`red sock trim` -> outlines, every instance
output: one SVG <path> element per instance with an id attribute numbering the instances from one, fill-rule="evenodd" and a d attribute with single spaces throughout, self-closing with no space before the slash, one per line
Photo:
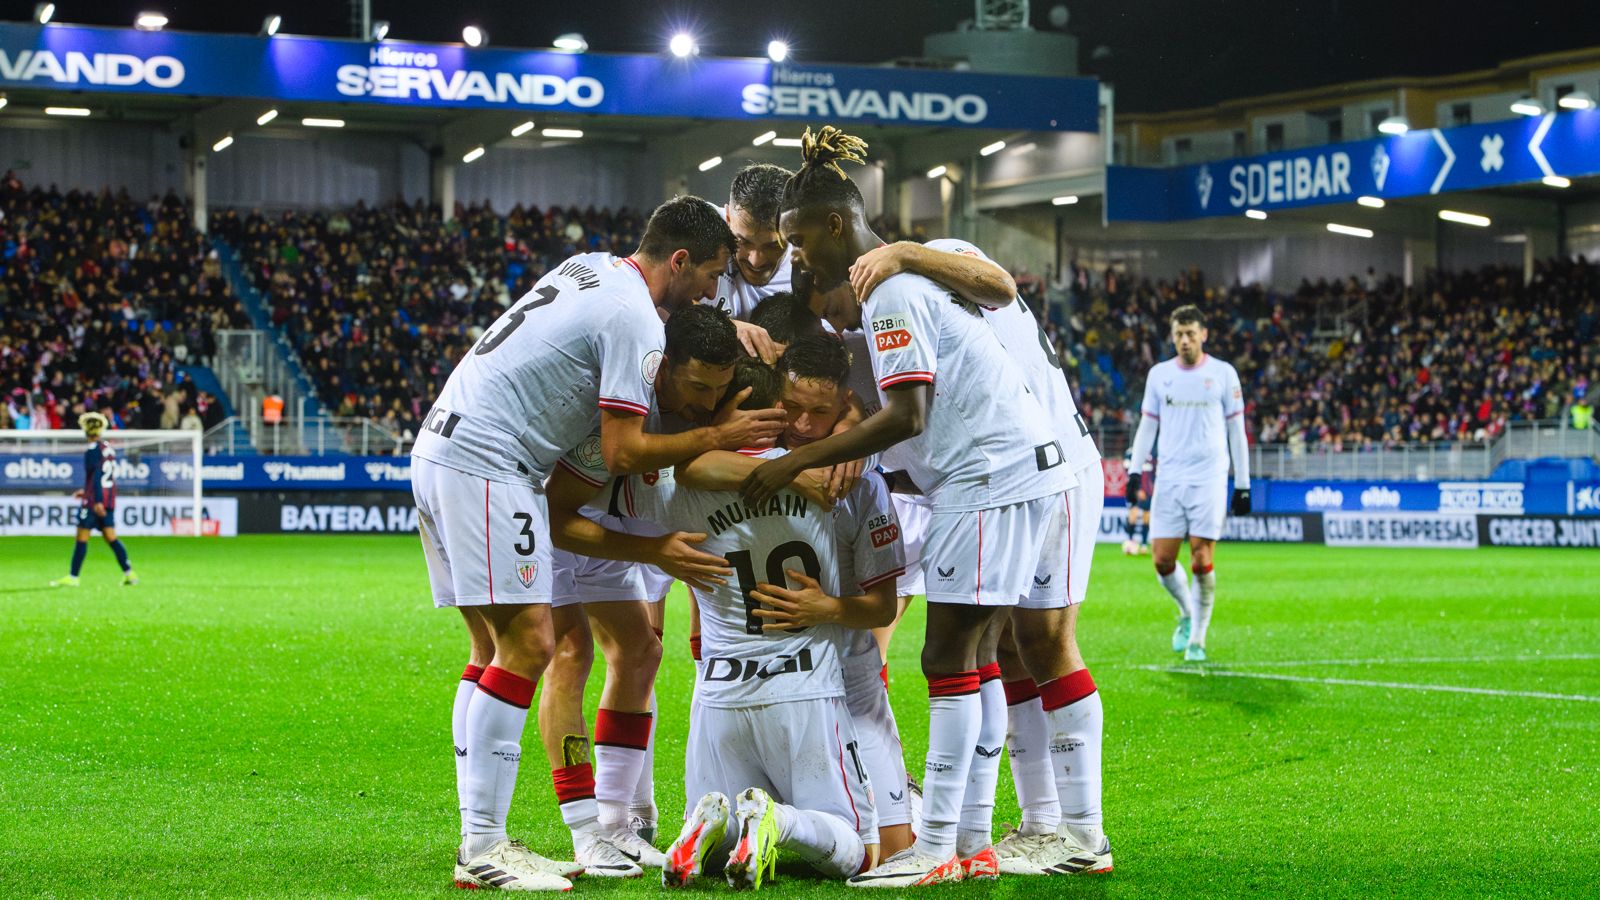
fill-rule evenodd
<path id="1" fill-rule="evenodd" d="M 861 874 L 870 870 L 871 866 L 871 858 L 870 851 L 864 851 L 863 859 L 856 874 Z"/>
<path id="2" fill-rule="evenodd" d="M 1001 678 L 1001 670 L 999 664 L 996 662 L 983 665 L 978 670 L 978 675 L 980 684 Z"/>
<path id="3" fill-rule="evenodd" d="M 498 700 L 523 709 L 529 708 L 536 684 L 532 681 L 495 666 L 489 666 L 484 668 L 477 682 L 479 691 L 486 693 Z"/>
<path id="4" fill-rule="evenodd" d="M 1044 708 L 1047 712 L 1062 708 L 1085 698 L 1095 692 L 1096 688 L 1088 669 L 1082 669 L 1040 685 L 1039 689 Z"/>
<path id="5" fill-rule="evenodd" d="M 693 660 L 697 661 L 701 661 L 702 657 L 701 652 L 701 636 L 697 634 L 689 637 L 690 652 Z"/>
<path id="6" fill-rule="evenodd" d="M 653 715 L 649 713 L 629 713 L 602 708 L 596 713 L 593 737 L 594 746 L 614 746 L 643 751 L 647 749 L 653 722 Z"/>
<path id="7" fill-rule="evenodd" d="M 1040 696 L 1040 692 L 1036 683 L 1031 679 L 1022 679 L 1016 681 L 1004 682 L 1003 687 L 1005 691 L 1007 705 L 1009 706 L 1034 700 Z"/>
<path id="8" fill-rule="evenodd" d="M 887 663 L 885 663 L 880 670 L 880 678 L 886 690 L 888 688 L 889 684 Z"/>
<path id="9" fill-rule="evenodd" d="M 978 671 L 974 670 L 943 676 L 936 676 L 929 679 L 929 698 L 959 696 L 977 693 L 979 689 Z"/>
<path id="10" fill-rule="evenodd" d="M 478 682 L 485 668 L 469 664 L 465 668 L 461 677 L 462 681 Z"/>
<path id="11" fill-rule="evenodd" d="M 1164 571 L 1160 565 L 1155 565 L 1155 569 L 1158 575 L 1165 576 L 1170 574 L 1177 569 L 1176 563 L 1168 566 Z"/>
<path id="12" fill-rule="evenodd" d="M 551 773 L 559 805 L 579 800 L 593 799 L 595 795 L 595 785 L 592 764 L 585 764 L 556 768 Z"/>
<path id="13" fill-rule="evenodd" d="M 1215 565 L 1209 564 L 1204 566 L 1198 565 L 1192 566 L 1192 571 L 1197 575 L 1204 575 L 1213 571 Z"/>

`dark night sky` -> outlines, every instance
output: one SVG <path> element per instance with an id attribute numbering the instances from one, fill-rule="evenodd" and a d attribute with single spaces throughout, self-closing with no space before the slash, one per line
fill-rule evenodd
<path id="1" fill-rule="evenodd" d="M 1600 45 L 1600 21 L 1594 2 L 1472 0 L 1217 0 L 1082 0 L 1066 3 L 1071 15 L 1068 30 L 1078 36 L 1085 72 L 1117 86 L 1119 111 L 1154 111 L 1204 105 L 1231 98 L 1373 77 L 1454 73 L 1532 54 Z M 373 17 L 392 22 L 392 38 L 455 42 L 465 24 L 486 26 L 495 45 L 547 46 L 559 32 L 580 31 L 595 51 L 646 52 L 660 49 L 674 25 L 691 25 L 706 55 L 761 55 L 770 36 L 787 36 L 799 60 L 870 63 L 920 54 L 922 34 L 949 29 L 974 13 L 971 0 L 819 0 L 806 4 L 703 0 L 662 3 L 580 0 L 565 3 L 492 0 L 373 0 Z M 350 34 L 347 0 L 59 0 L 56 21 L 128 26 L 140 8 L 165 12 L 179 30 L 255 32 L 267 12 L 283 13 L 285 32 L 335 36 Z M 26 21 L 32 14 L 32 1 L 3 0 L 0 18 Z M 1033 3 L 1034 26 L 1046 29 L 1053 0 Z M 1110 57 L 1091 62 L 1093 49 L 1109 47 Z"/>

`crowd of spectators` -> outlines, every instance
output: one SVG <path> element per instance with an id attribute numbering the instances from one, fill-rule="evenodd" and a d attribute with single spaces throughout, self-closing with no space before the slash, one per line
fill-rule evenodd
<path id="1" fill-rule="evenodd" d="M 1490 267 L 1471 272 L 1433 273 L 1414 289 L 1370 272 L 1363 278 L 1303 283 L 1294 293 L 1280 294 L 1254 286 L 1215 287 L 1194 271 L 1161 281 L 1124 278 L 1114 272 L 1070 278 L 1073 310 L 1065 327 L 1046 326 L 1078 382 L 1082 404 L 1101 429 L 1135 425 L 1148 367 L 1173 354 L 1166 317 L 1179 305 L 1194 303 L 1206 314 L 1209 332 L 1206 350 L 1238 368 L 1246 399 L 1247 429 L 1254 441 L 1348 450 L 1422 443 L 1481 441 L 1502 433 L 1511 421 L 1568 418 L 1575 406 L 1586 414 L 1600 375 L 1600 268 L 1582 259 L 1541 262 L 1527 284 L 1520 268 Z"/>
<path id="2" fill-rule="evenodd" d="M 1561 417 L 1582 404 L 1600 377 L 1600 269 L 1582 260 L 1542 262 L 1530 283 L 1509 267 L 1430 275 L 1414 289 L 1378 275 L 1302 284 L 1295 292 L 1210 284 L 1198 270 L 1158 281 L 1072 267 L 1058 282 L 1019 272 L 1019 289 L 1058 349 L 1086 415 L 1105 433 L 1136 424 L 1145 371 L 1171 353 L 1166 316 L 1179 305 L 1194 303 L 1208 316 L 1208 351 L 1235 364 L 1244 383 L 1251 439 L 1341 449 L 1489 439 L 1513 421 Z M 552 267 L 575 252 L 635 250 L 644 219 L 640 211 L 519 206 L 505 213 L 470 205 L 447 223 L 435 208 L 418 203 L 311 213 L 217 212 L 211 233 L 236 246 L 276 328 L 292 342 L 330 413 L 374 420 L 396 435 L 414 434 L 452 367 L 500 313 Z M 180 200 L 170 196 L 140 204 L 123 195 L 27 189 L 9 172 L 0 188 L 0 374 L 7 392 L 0 427 L 71 427 L 78 411 L 101 409 L 123 427 L 170 427 L 221 418 L 220 404 L 176 378 L 176 365 L 209 358 L 215 329 L 245 326 L 244 313 Z M 879 222 L 884 237 L 917 239 Z"/>
<path id="3" fill-rule="evenodd" d="M 221 404 L 179 374 L 180 365 L 206 363 L 215 351 L 215 330 L 246 325 L 244 312 L 192 222 L 187 205 L 172 195 L 139 203 L 126 194 L 25 186 L 13 171 L 0 178 L 0 388 L 0 428 L 75 428 L 78 414 L 99 410 L 118 428 L 204 427 L 223 419 Z"/>
<path id="4" fill-rule="evenodd" d="M 291 340 L 330 413 L 374 419 L 394 435 L 414 434 L 453 366 L 512 300 L 522 295 L 553 266 L 575 253 L 598 251 L 633 252 L 644 222 L 636 210 L 516 207 L 504 214 L 479 206 L 465 207 L 448 223 L 433 206 L 397 204 L 327 213 L 225 214 L 213 218 L 213 231 L 239 248 L 249 276 L 267 301 L 273 323 Z"/>

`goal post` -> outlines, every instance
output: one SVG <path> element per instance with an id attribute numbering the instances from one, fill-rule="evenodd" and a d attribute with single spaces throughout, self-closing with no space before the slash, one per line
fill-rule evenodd
<path id="1" fill-rule="evenodd" d="M 205 533 L 203 432 L 195 430 L 106 429 L 101 436 L 117 453 L 111 476 L 120 500 L 134 498 L 137 505 L 149 505 L 137 498 L 154 498 L 162 501 L 143 513 L 149 530 L 142 532 L 199 536 Z M 59 502 L 60 495 L 84 487 L 83 455 L 89 444 L 81 429 L 52 430 L 0 430 L 0 500 L 15 501 L 21 495 L 38 495 Z M 36 517 L 41 514 L 36 508 L 28 511 Z"/>

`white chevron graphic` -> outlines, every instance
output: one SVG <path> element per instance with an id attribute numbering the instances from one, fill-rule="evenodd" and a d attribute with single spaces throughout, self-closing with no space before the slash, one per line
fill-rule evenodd
<path id="1" fill-rule="evenodd" d="M 1437 194 L 1454 164 L 1456 157 L 1448 142 L 1442 136 L 1440 130 L 1434 129 L 1431 134 L 1435 142 L 1446 155 L 1446 162 L 1437 175 L 1430 189 L 1430 194 Z"/>
<path id="2" fill-rule="evenodd" d="M 1529 151 L 1543 172 L 1545 176 L 1551 176 L 1555 174 L 1542 151 L 1540 145 L 1551 127 L 1555 119 L 1555 113 L 1550 113 L 1545 115 L 1529 145 Z"/>

